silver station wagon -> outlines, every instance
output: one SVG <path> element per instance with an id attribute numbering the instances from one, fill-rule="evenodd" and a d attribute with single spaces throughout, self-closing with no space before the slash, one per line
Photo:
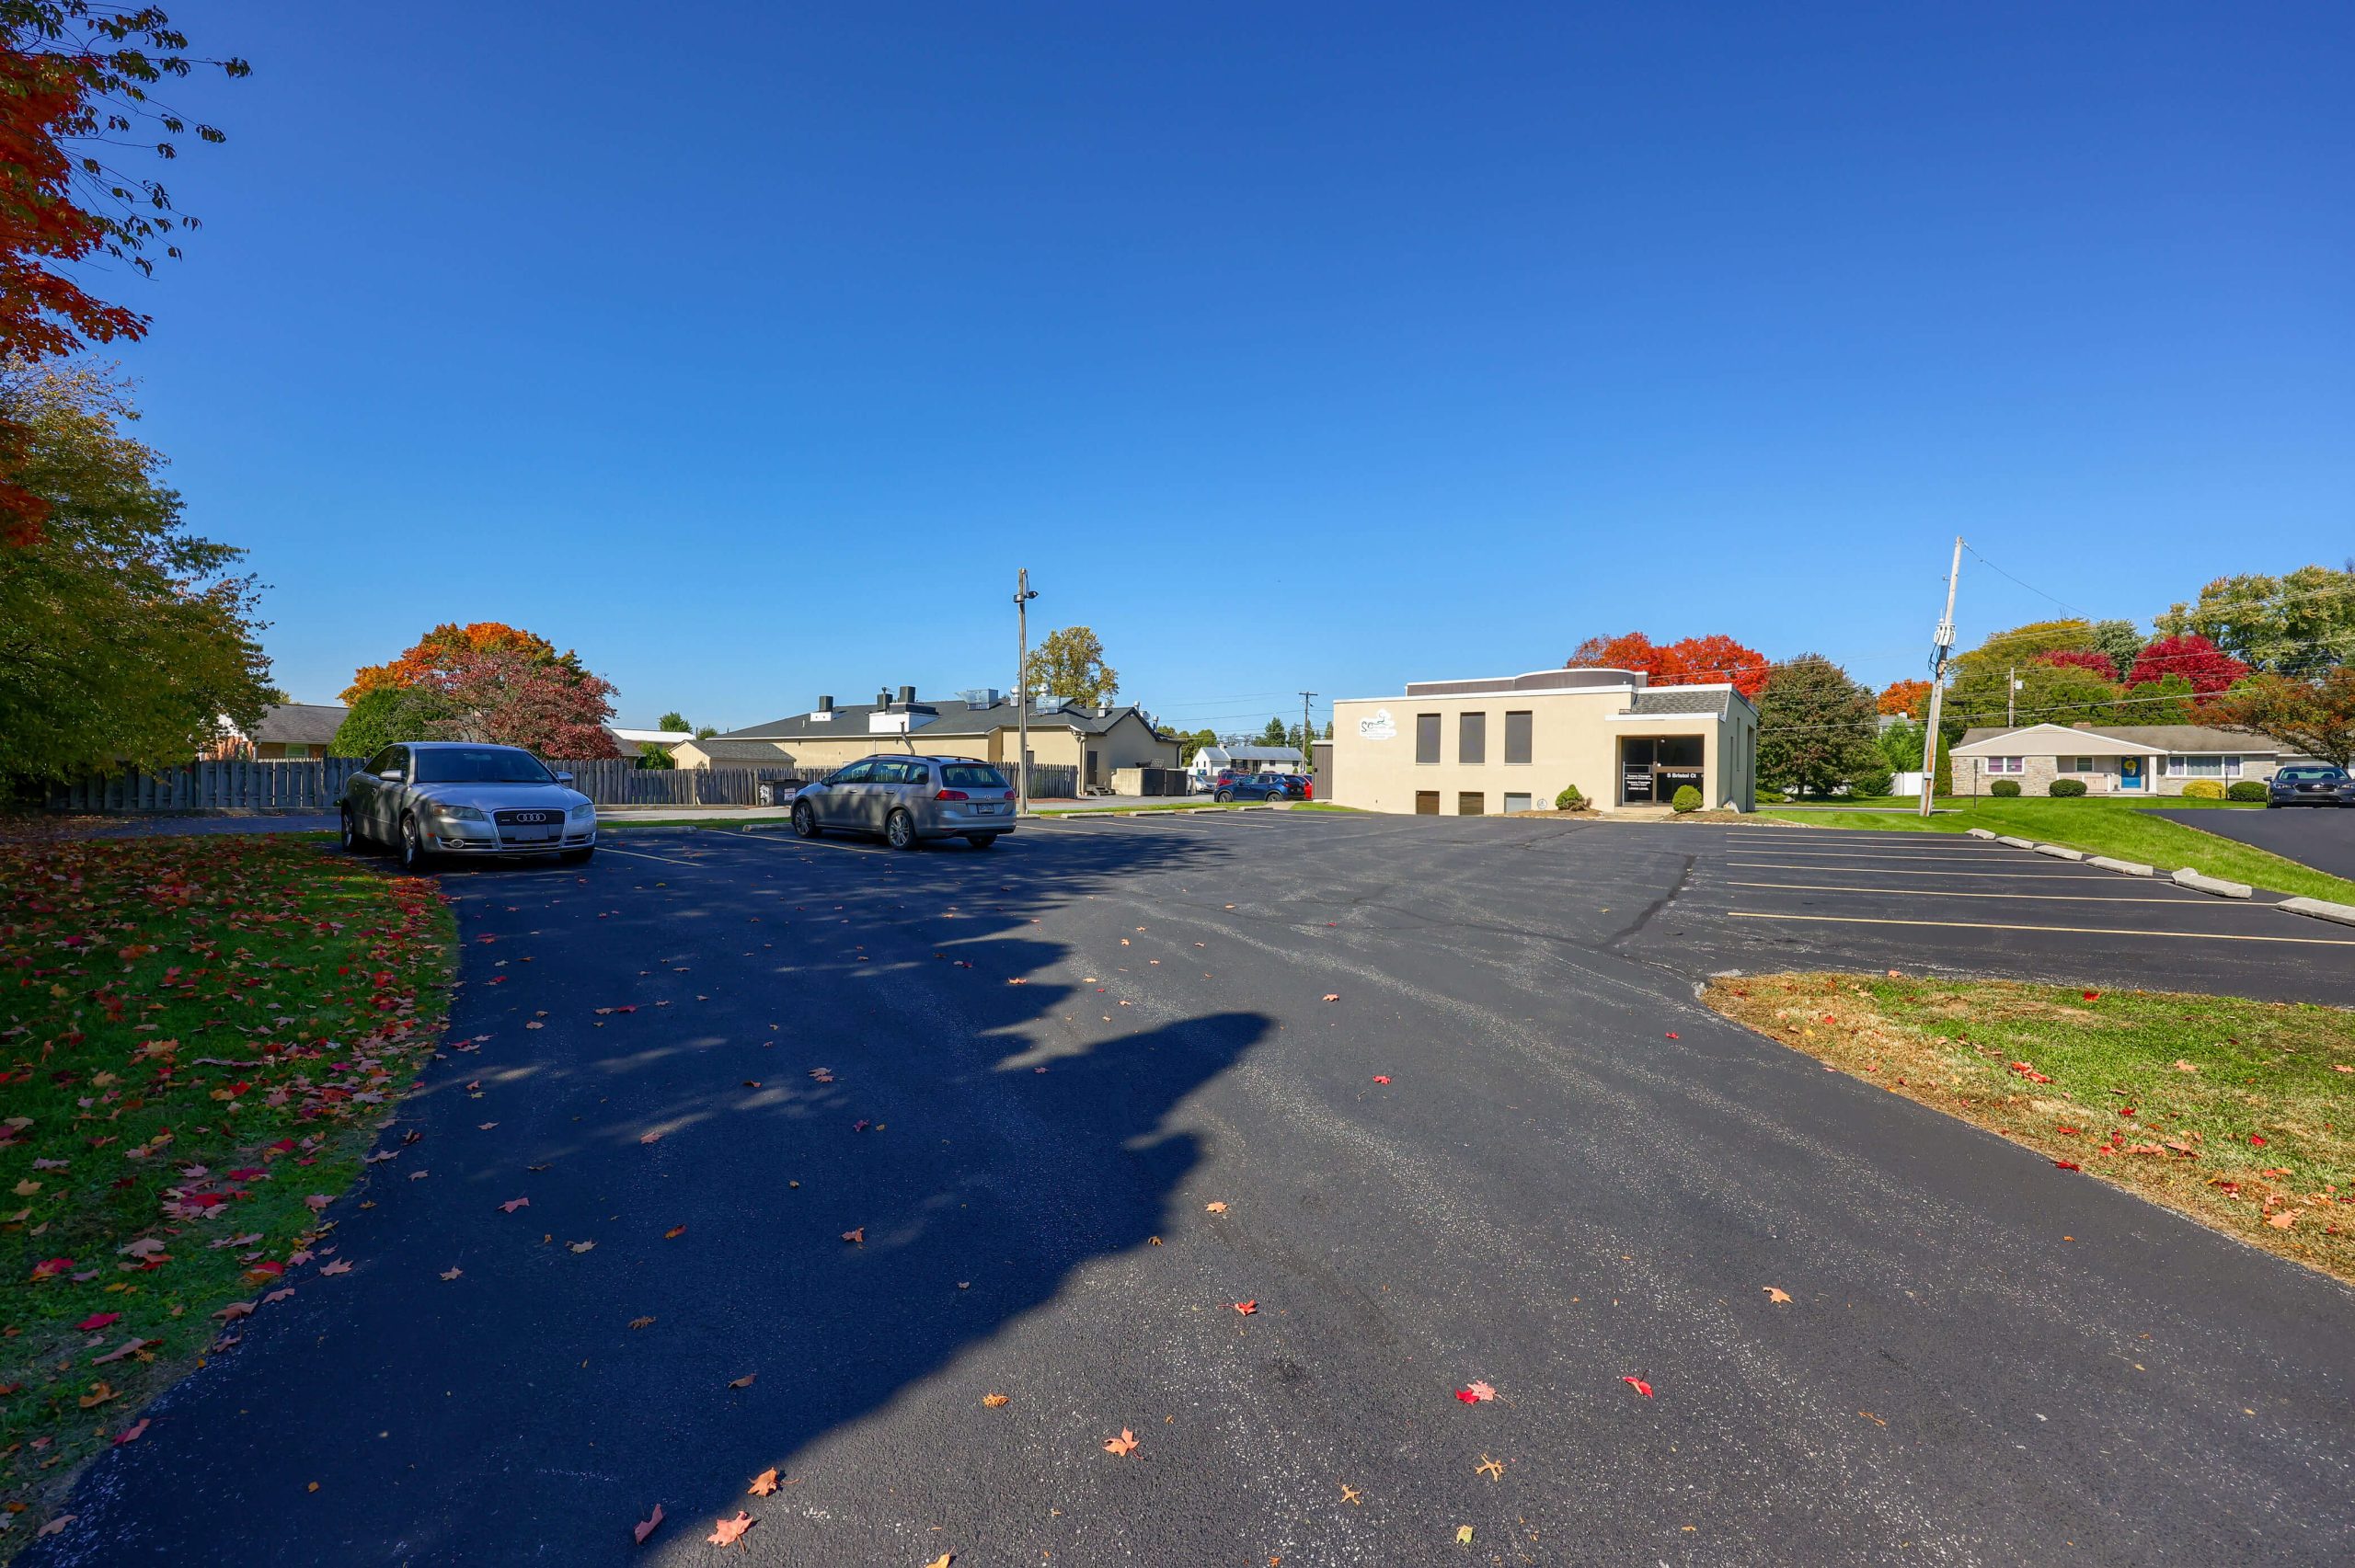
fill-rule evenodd
<path id="1" fill-rule="evenodd" d="M 793 798 L 792 821 L 796 833 L 811 839 L 831 829 L 880 834 L 896 849 L 910 850 L 925 841 L 961 836 L 976 848 L 985 849 L 1014 828 L 1015 793 L 1007 779 L 993 765 L 963 759 L 903 755 L 867 757 L 841 769 L 823 781 L 803 786 Z"/>
<path id="2" fill-rule="evenodd" d="M 594 849 L 597 830 L 595 807 L 587 795 L 570 787 L 570 773 L 553 773 L 532 753 L 516 747 L 461 742 L 412 742 L 385 747 L 348 780 L 339 810 L 342 844 L 354 852 L 372 842 L 394 847 L 405 870 L 419 870 L 438 855 L 557 855 L 569 862 L 588 861 Z"/>

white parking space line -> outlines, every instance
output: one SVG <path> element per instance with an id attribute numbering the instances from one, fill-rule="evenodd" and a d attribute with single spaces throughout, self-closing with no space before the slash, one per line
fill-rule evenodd
<path id="1" fill-rule="evenodd" d="M 1877 866 L 1868 867 L 1776 862 L 1730 861 L 1723 863 L 1726 866 L 1753 869 L 1779 869 L 1873 876 L 1992 878 L 2020 880 L 2115 880 L 2115 874 L 2097 871 L 2036 870 L 2041 860 L 2022 863 L 2027 869 L 2009 872 L 1979 872 L 1945 869 L 1911 870 Z"/>
<path id="2" fill-rule="evenodd" d="M 1839 862 L 1867 862 L 1878 861 L 1911 863 L 1945 862 L 1962 864 L 2008 858 L 2001 852 L 1936 850 L 1919 852 L 1900 852 L 1827 850 L 1786 844 L 1752 846 L 1732 850 L 1733 853 L 1789 853 L 1811 859 Z"/>
<path id="3" fill-rule="evenodd" d="M 902 853 L 878 845 L 854 843 L 838 839 L 802 840 L 797 836 L 787 841 L 782 841 L 767 834 L 757 835 L 716 829 L 745 842 L 758 843 L 770 848 L 814 848 L 856 853 L 890 855 Z"/>
<path id="4" fill-rule="evenodd" d="M 601 843 L 596 847 L 599 854 L 614 854 L 672 864 L 699 867 L 703 863 L 650 854 L 641 851 L 622 849 L 607 843 Z"/>
<path id="5" fill-rule="evenodd" d="M 2103 934 L 2177 940 L 2252 942 L 2308 945 L 2355 946 L 2355 939 L 2280 936 L 2248 933 L 2181 932 L 2140 928 L 2109 928 L 1951 921 L 1940 921 L 1744 911 L 1729 911 L 1732 919 L 1807 922 L 2005 931 L 2067 934 Z"/>
<path id="6" fill-rule="evenodd" d="M 1726 885 L 1740 887 L 1856 893 L 1911 898 L 1928 897 L 1954 897 L 1982 898 L 2009 898 L 2035 900 L 2166 904 L 2183 908 L 2222 908 L 2200 895 L 2180 892 L 2172 897 L 2136 895 L 2080 895 L 1940 889 L 1864 887 L 1842 886 L 1740 881 L 1736 880 Z"/>

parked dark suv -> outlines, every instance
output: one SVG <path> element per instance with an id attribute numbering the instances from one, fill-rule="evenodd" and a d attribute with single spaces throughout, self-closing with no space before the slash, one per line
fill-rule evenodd
<path id="1" fill-rule="evenodd" d="M 2268 808 L 2293 806 L 2355 807 L 2355 782 L 2345 770 L 2330 765 L 2302 764 L 2280 768 L 2268 785 Z"/>

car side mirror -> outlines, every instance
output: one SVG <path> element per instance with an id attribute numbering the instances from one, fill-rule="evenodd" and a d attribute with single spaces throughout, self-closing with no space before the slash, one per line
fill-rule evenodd
<path id="1" fill-rule="evenodd" d="M 403 781 L 404 775 L 402 770 L 396 768 L 385 770 L 377 775 L 383 781 L 390 783 L 399 783 Z"/>
<path id="2" fill-rule="evenodd" d="M 555 774 L 556 781 L 560 784 L 570 784 L 573 781 L 574 775 L 569 772 L 559 772 Z"/>

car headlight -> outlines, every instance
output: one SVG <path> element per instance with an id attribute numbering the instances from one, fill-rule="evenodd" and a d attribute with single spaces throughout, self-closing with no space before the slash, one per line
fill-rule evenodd
<path id="1" fill-rule="evenodd" d="M 482 809 L 467 806 L 435 803 L 432 807 L 436 815 L 445 820 L 465 821 L 488 821 L 488 817 Z"/>
<path id="2" fill-rule="evenodd" d="M 577 821 L 594 819 L 595 808 L 593 802 L 583 802 L 571 807 L 569 815 L 570 819 Z"/>

